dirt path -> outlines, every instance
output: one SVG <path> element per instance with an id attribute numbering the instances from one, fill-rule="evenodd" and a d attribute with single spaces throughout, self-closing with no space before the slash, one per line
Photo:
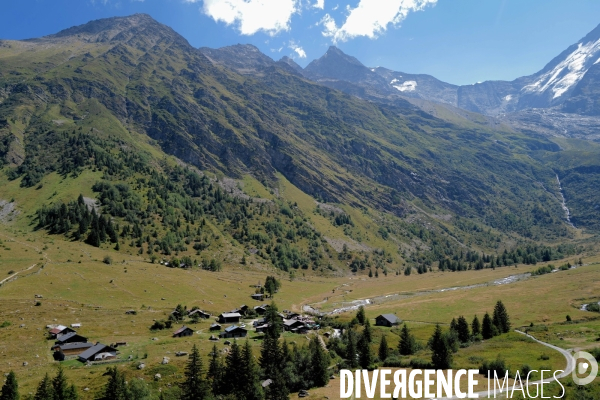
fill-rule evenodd
<path id="1" fill-rule="evenodd" d="M 539 340 L 532 336 L 524 332 L 517 330 L 515 331 L 528 337 L 536 342 L 561 353 L 565 358 L 567 362 L 565 369 L 563 372 L 555 377 L 548 378 L 543 380 L 543 383 L 549 383 L 565 377 L 572 373 L 576 365 L 576 361 L 569 351 Z M 496 395 L 500 395 L 502 393 L 506 393 L 512 390 L 511 386 L 507 385 L 505 389 L 496 391 Z M 483 391 L 474 393 L 481 398 L 488 398 L 488 391 Z M 537 381 L 528 382 L 523 386 L 529 386 L 542 383 L 542 379 Z M 436 400 L 452 400 L 460 398 L 458 397 L 441 397 Z M 519 385 L 514 389 L 518 392 Z"/>
<path id="2" fill-rule="evenodd" d="M 20 273 L 28 271 L 34 268 L 37 264 L 34 264 L 29 267 L 23 270 L 15 272 L 15 273 L 4 279 L 0 281 L 0 285 L 4 284 L 4 282 L 8 281 L 19 274 Z"/>

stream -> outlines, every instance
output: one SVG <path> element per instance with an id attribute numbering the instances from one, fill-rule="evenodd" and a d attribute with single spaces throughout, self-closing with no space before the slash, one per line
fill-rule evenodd
<path id="1" fill-rule="evenodd" d="M 556 177 L 561 198 L 562 202 L 561 206 L 565 213 L 566 220 L 571 227 L 576 228 L 574 224 L 571 222 L 570 215 L 571 217 L 570 211 L 566 204 L 566 202 L 560 180 L 559 179 L 558 174 L 556 174 Z"/>

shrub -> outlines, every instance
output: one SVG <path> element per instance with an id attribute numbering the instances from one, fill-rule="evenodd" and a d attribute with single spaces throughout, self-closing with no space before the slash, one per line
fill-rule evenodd
<path id="1" fill-rule="evenodd" d="M 496 360 L 490 361 L 484 361 L 479 369 L 481 374 L 487 375 L 488 371 L 493 374 L 494 370 L 498 376 L 504 376 L 507 370 L 506 365 L 504 359 L 503 360 L 499 354 Z"/>
<path id="2" fill-rule="evenodd" d="M 12 323 L 8 321 L 4 321 L 1 325 L 0 323 L 0 328 L 4 328 L 10 326 L 11 324 Z"/>
<path id="3" fill-rule="evenodd" d="M 113 261 L 111 257 L 107 255 L 107 256 L 104 257 L 103 262 L 108 265 L 110 265 L 114 262 Z"/>

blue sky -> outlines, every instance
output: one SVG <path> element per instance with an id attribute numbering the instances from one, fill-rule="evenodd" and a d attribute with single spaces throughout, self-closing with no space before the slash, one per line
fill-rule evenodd
<path id="1" fill-rule="evenodd" d="M 1 14 L 0 39 L 21 39 L 42 36 L 95 19 L 144 12 L 179 32 L 194 46 L 218 47 L 240 43 L 251 43 L 276 60 L 285 55 L 291 56 L 302 66 L 319 57 L 333 44 L 362 61 L 367 66 L 380 66 L 409 73 L 426 73 L 450 83 L 466 84 L 487 80 L 509 80 L 536 72 L 568 46 L 576 42 L 600 23 L 600 1 L 593 0 L 285 0 L 8 0 L 3 2 Z"/>

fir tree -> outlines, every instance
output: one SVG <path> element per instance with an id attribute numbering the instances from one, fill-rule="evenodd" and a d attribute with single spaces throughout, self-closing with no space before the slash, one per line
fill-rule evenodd
<path id="1" fill-rule="evenodd" d="M 495 327 L 492 322 L 490 315 L 486 312 L 483 319 L 482 326 L 482 335 L 483 339 L 490 339 L 495 336 Z"/>
<path id="2" fill-rule="evenodd" d="M 11 370 L 8 375 L 4 384 L 1 389 L 0 394 L 0 400 L 19 400 L 20 397 L 18 389 L 18 384 L 15 373 Z"/>
<path id="3" fill-rule="evenodd" d="M 508 314 L 506 309 L 502 302 L 503 301 L 498 301 L 495 306 L 493 316 L 493 325 L 497 328 L 499 333 L 506 333 L 510 332 L 510 328 L 511 326 Z"/>
<path id="4" fill-rule="evenodd" d="M 218 353 L 217 345 L 214 345 L 211 354 L 211 358 L 209 363 L 209 367 L 207 373 L 207 378 L 209 379 L 212 392 L 215 396 L 222 394 L 223 381 L 224 373 L 224 368 Z"/>
<path id="5" fill-rule="evenodd" d="M 110 377 L 104 389 L 102 400 L 129 400 L 125 378 L 124 374 L 119 371 L 116 366 L 114 367 L 109 367 L 107 370 L 107 375 Z M 65 394 L 70 390 L 65 384 Z"/>
<path id="6" fill-rule="evenodd" d="M 265 335 L 261 347 L 261 353 L 259 361 L 261 367 L 264 373 L 264 379 L 273 379 L 277 371 L 279 371 L 281 367 L 281 353 L 278 341 L 278 339 L 269 335 Z"/>
<path id="7" fill-rule="evenodd" d="M 289 390 L 284 375 L 281 371 L 277 371 L 270 385 L 266 387 L 265 396 L 265 400 L 289 400 Z"/>
<path id="8" fill-rule="evenodd" d="M 348 361 L 348 364 L 351 369 L 358 367 L 357 356 L 357 349 L 356 334 L 354 330 L 348 328 L 347 333 L 347 339 L 346 352 L 345 356 Z"/>
<path id="9" fill-rule="evenodd" d="M 40 382 L 34 396 L 34 400 L 54 400 L 54 393 L 51 379 L 46 372 L 44 378 Z"/>
<path id="10" fill-rule="evenodd" d="M 457 322 L 455 318 L 453 318 L 450 324 L 450 330 L 457 331 L 458 327 L 457 326 Z"/>
<path id="11" fill-rule="evenodd" d="M 195 344 L 194 343 L 191 353 L 190 353 L 188 362 L 185 369 L 185 379 L 182 386 L 183 391 L 182 400 L 203 400 L 207 395 L 207 390 L 206 383 L 203 377 L 203 366 L 202 359 Z"/>
<path id="12" fill-rule="evenodd" d="M 479 320 L 477 316 L 475 315 L 471 324 L 472 335 L 475 337 L 481 334 L 481 325 Z"/>
<path id="13" fill-rule="evenodd" d="M 398 350 L 401 355 L 410 355 L 414 354 L 416 349 L 416 345 L 414 337 L 410 332 L 405 322 L 401 330 L 400 339 Z"/>
<path id="14" fill-rule="evenodd" d="M 360 337 L 357 344 L 357 348 L 359 355 L 359 363 L 362 369 L 366 369 L 370 367 L 373 362 L 373 356 L 371 350 L 370 343 L 367 337 L 363 333 Z"/>
<path id="15" fill-rule="evenodd" d="M 74 386 L 69 386 L 67 379 L 61 366 L 59 365 L 56 377 L 52 381 L 53 390 L 54 394 L 54 400 L 76 400 L 78 397 L 76 390 Z"/>
<path id="16" fill-rule="evenodd" d="M 259 380 L 259 371 L 258 366 L 253 356 L 251 347 L 248 341 L 246 341 L 241 352 L 241 364 L 239 365 L 240 371 L 240 384 L 239 389 L 241 390 L 237 393 L 239 399 L 252 400 L 263 400 L 263 393 L 261 384 Z"/>
<path id="17" fill-rule="evenodd" d="M 236 341 L 234 341 L 228 354 L 226 358 L 226 361 L 224 377 L 224 381 L 229 383 L 223 386 L 223 394 L 236 394 L 240 392 L 241 383 L 240 374 L 240 370 L 242 362 L 242 358 L 241 353 L 239 346 Z"/>
<path id="18" fill-rule="evenodd" d="M 275 303 L 273 301 L 267 309 L 265 313 L 265 322 L 269 325 L 265 333 L 265 335 L 273 338 L 278 339 L 281 334 L 283 328 L 281 319 L 278 313 L 278 309 Z"/>
<path id="19" fill-rule="evenodd" d="M 383 362 L 386 360 L 389 355 L 389 348 L 387 342 L 386 336 L 384 334 L 381 338 L 378 351 L 378 355 L 379 359 Z"/>
<path id="20" fill-rule="evenodd" d="M 315 335 L 311 341 L 309 347 L 311 354 L 311 366 L 310 377 L 313 384 L 318 387 L 322 387 L 326 385 L 329 380 L 328 368 L 329 364 L 329 358 L 322 346 L 319 337 Z"/>
<path id="21" fill-rule="evenodd" d="M 469 342 L 471 335 L 469 325 L 467 321 L 464 317 L 465 316 L 460 316 L 457 321 L 457 330 L 458 338 L 461 343 L 465 343 Z"/>
<path id="22" fill-rule="evenodd" d="M 364 324 L 364 328 L 362 334 L 365 339 L 369 344 L 371 343 L 373 339 L 372 334 L 372 329 L 370 323 L 368 319 L 366 319 Z"/>
<path id="23" fill-rule="evenodd" d="M 361 305 L 358 309 L 356 316 L 356 318 L 361 325 L 364 325 L 367 318 L 366 317 L 365 311 L 363 306 Z"/>
<path id="24" fill-rule="evenodd" d="M 442 330 L 439 324 L 437 324 L 434 333 L 431 338 L 429 342 L 430 349 L 432 350 L 432 364 L 435 369 L 450 369 L 452 362 L 452 352 L 449 346 L 442 333 Z"/>

